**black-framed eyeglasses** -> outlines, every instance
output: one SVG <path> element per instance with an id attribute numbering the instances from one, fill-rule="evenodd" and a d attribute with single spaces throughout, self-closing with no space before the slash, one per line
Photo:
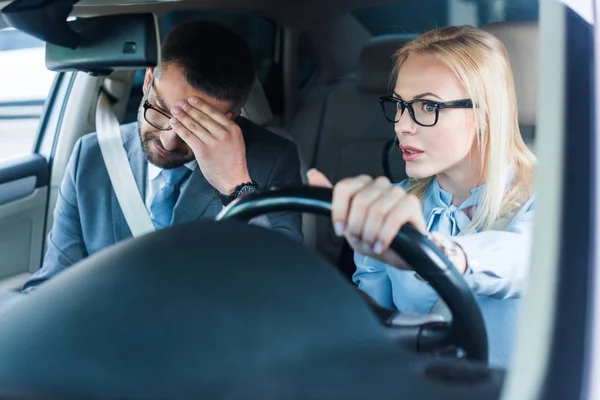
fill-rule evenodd
<path id="1" fill-rule="evenodd" d="M 434 126 L 438 122 L 440 110 L 446 108 L 473 108 L 473 102 L 469 99 L 464 99 L 444 102 L 440 102 L 423 99 L 419 99 L 408 101 L 404 101 L 395 97 L 387 96 L 378 98 L 385 117 L 389 122 L 398 123 L 406 108 L 414 122 L 421 126 L 428 127 Z"/>
<path id="2" fill-rule="evenodd" d="M 154 76 L 153 76 L 149 85 L 149 88 L 147 92 L 144 97 L 143 109 L 144 111 L 143 115 L 145 120 L 151 125 L 155 128 L 162 131 L 167 131 L 172 129 L 170 124 L 170 120 L 172 116 L 162 111 L 148 101 L 148 95 L 153 88 Z"/>

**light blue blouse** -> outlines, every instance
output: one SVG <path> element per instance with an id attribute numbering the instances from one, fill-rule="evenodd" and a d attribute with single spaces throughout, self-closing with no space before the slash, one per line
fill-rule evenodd
<path id="1" fill-rule="evenodd" d="M 470 223 L 470 219 L 462 210 L 476 205 L 481 187 L 473 189 L 470 197 L 458 207 L 451 205 L 452 195 L 440 187 L 439 182 L 435 178 L 427 189 L 422 203 L 427 230 L 439 232 L 450 236 L 462 247 L 467 257 L 468 269 L 464 276 L 467 283 L 477 297 L 486 296 L 498 299 L 517 298 L 522 296 L 526 286 L 529 268 L 532 240 L 534 209 L 534 198 L 529 199 L 502 230 L 489 230 L 457 236 Z M 437 293 L 425 282 L 415 277 L 414 272 L 399 270 L 370 257 L 355 252 L 354 258 L 357 268 L 352 278 L 361 290 L 385 307 L 397 309 L 405 313 L 429 313 L 438 299 Z M 404 181 L 399 185 L 406 188 L 408 181 Z"/>

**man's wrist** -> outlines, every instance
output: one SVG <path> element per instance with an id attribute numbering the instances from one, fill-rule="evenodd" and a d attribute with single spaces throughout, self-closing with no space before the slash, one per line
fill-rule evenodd
<path id="1" fill-rule="evenodd" d="M 244 175 L 243 177 L 236 179 L 232 180 L 229 184 L 223 186 L 223 190 L 218 189 L 221 194 L 225 196 L 229 196 L 233 195 L 237 188 L 239 188 L 241 185 L 246 184 L 253 181 L 249 175 Z"/>
<path id="2" fill-rule="evenodd" d="M 226 206 L 230 204 L 234 200 L 241 197 L 259 190 L 258 184 L 254 180 L 249 179 L 248 181 L 242 183 L 235 187 L 230 195 L 225 195 L 220 192 L 220 198 L 223 205 Z"/>

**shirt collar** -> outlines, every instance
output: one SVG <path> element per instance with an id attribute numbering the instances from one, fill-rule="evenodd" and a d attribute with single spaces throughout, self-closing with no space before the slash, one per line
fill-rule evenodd
<path id="1" fill-rule="evenodd" d="M 148 177 L 148 179 L 151 181 L 155 180 L 160 174 L 163 170 L 163 168 L 161 168 L 149 162 L 147 163 L 148 167 L 147 171 Z M 195 170 L 197 166 L 197 162 L 195 159 L 184 164 L 187 168 L 193 171 Z"/>
<path id="2" fill-rule="evenodd" d="M 439 206 L 443 206 L 448 207 L 455 208 L 452 204 L 453 195 L 445 190 L 440 186 L 437 178 L 434 178 L 429 188 L 430 193 L 429 194 L 432 199 L 436 200 Z M 478 201 L 479 194 L 485 185 L 481 185 L 471 189 L 471 196 L 464 201 L 461 205 L 456 208 L 461 209 L 467 208 L 476 205 Z"/>

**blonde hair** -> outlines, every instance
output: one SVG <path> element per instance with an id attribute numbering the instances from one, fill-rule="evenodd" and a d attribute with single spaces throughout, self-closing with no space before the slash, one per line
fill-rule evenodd
<path id="1" fill-rule="evenodd" d="M 522 139 L 518 122 L 518 112 L 513 76 L 506 49 L 500 41 L 490 33 L 468 26 L 442 28 L 429 31 L 410 42 L 395 53 L 394 78 L 403 64 L 411 54 L 426 54 L 433 55 L 451 70 L 461 80 L 474 104 L 475 125 L 478 132 L 477 145 L 481 154 L 481 175 L 484 183 L 471 224 L 461 233 L 490 229 L 500 220 L 512 216 L 533 194 L 534 178 L 537 161 Z M 425 192 L 434 177 L 422 179 L 410 180 L 407 191 L 415 195 L 422 200 Z"/>

